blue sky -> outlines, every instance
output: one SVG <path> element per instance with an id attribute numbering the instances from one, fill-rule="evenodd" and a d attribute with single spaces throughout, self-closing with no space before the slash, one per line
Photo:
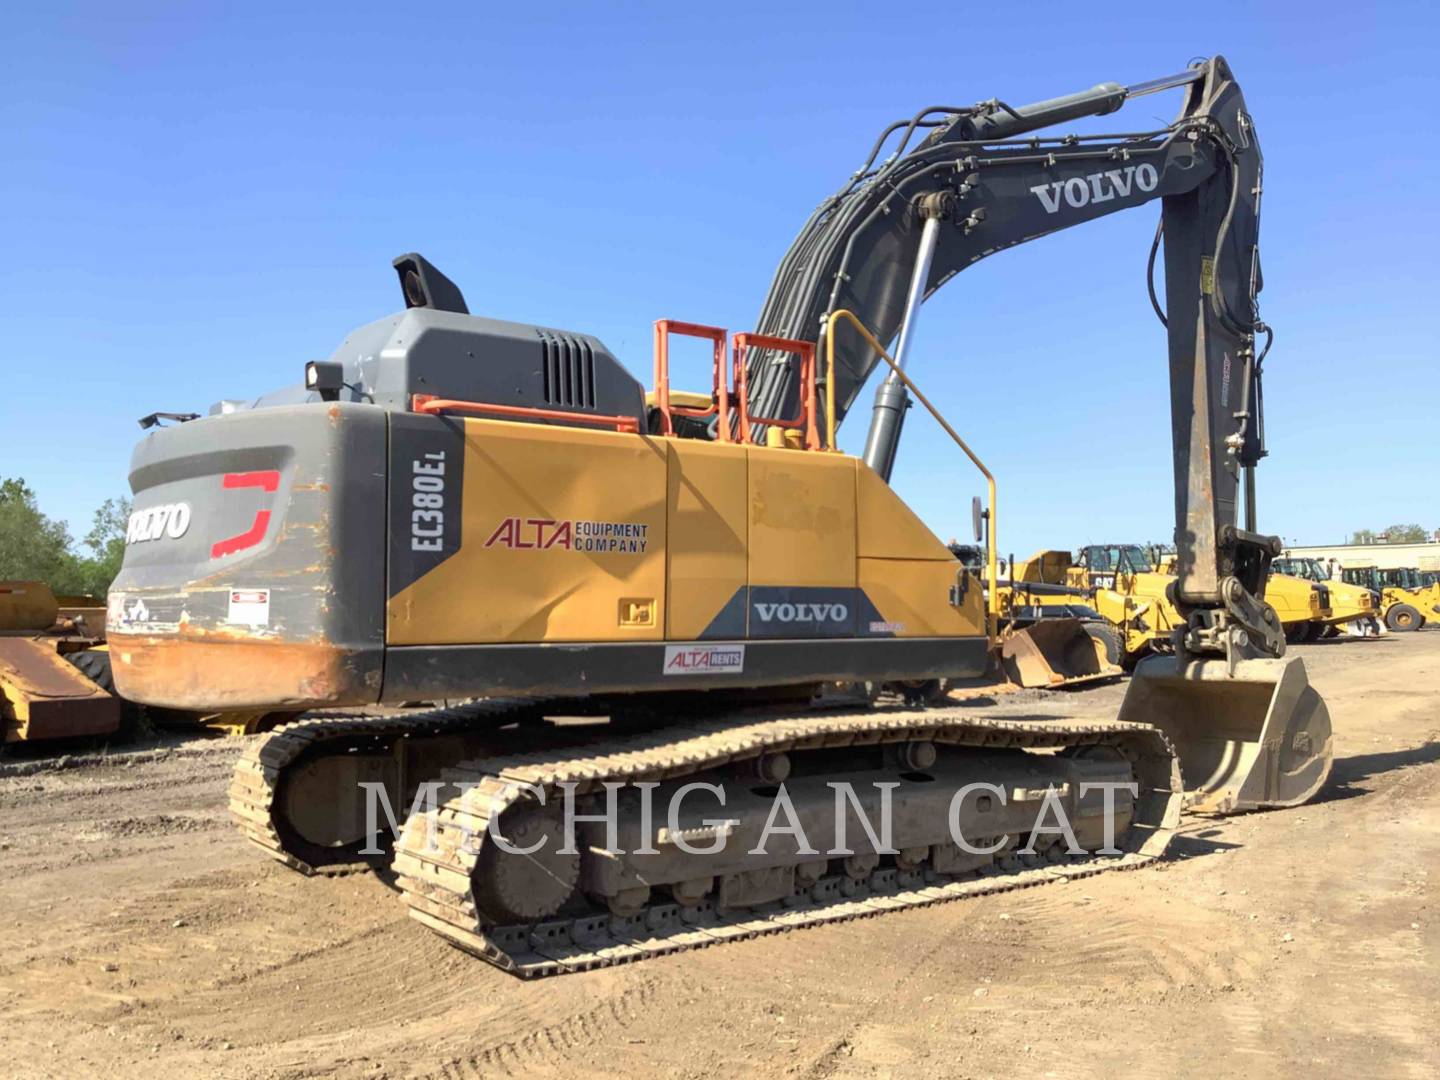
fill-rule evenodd
<path id="1" fill-rule="evenodd" d="M 871 4 L 177 5 L 139 3 L 13 7 L 1 17 L 8 46 L 0 81 L 6 257 L 0 261 L 0 306 L 7 331 L 0 425 L 0 475 L 22 475 L 82 535 L 97 503 L 123 491 L 137 417 L 155 410 L 194 410 L 296 381 L 306 360 L 328 355 L 350 329 L 400 306 L 390 258 L 418 249 L 461 285 L 475 313 L 593 332 L 648 382 L 651 320 L 665 316 L 750 329 L 776 264 L 812 208 L 860 163 L 880 127 L 927 104 L 1038 100 L 1108 81 L 1132 83 L 1181 70 L 1192 56 L 1225 53 L 1245 90 L 1266 152 L 1263 312 L 1278 334 L 1266 371 L 1270 458 L 1259 472 L 1261 527 L 1298 542 L 1337 542 L 1350 530 L 1412 520 L 1440 528 L 1437 343 L 1436 12 L 1430 5 L 1210 4 L 1164 16 L 1157 5 L 1022 5 L 913 12 Z M 925 307 L 910 371 L 1000 477 L 1004 551 L 1171 535 L 1168 399 L 1162 330 L 1149 310 L 1142 273 L 1157 208 L 1121 215 L 1006 252 L 960 276 Z M 942 536 L 965 534 L 978 477 L 918 411 L 909 421 L 894 484 Z M 1119 115 L 1128 131 L 1171 120 L 1178 102 L 1170 93 L 1138 100 Z M 858 450 L 869 408 L 856 409 L 841 441 Z"/>

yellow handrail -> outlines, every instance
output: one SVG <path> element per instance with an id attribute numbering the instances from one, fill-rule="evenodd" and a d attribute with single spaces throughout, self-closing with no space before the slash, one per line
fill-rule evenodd
<path id="1" fill-rule="evenodd" d="M 983 475 L 987 479 L 990 520 L 987 568 L 987 636 L 993 644 L 996 639 L 999 612 L 997 542 L 998 527 L 995 477 L 861 321 L 849 309 L 840 309 L 829 314 L 826 329 L 827 368 L 826 373 L 826 418 L 827 450 L 836 451 L 835 386 L 835 332 L 838 321 L 842 318 L 850 322 L 874 350 L 889 366 L 910 392 L 928 411 Z"/>

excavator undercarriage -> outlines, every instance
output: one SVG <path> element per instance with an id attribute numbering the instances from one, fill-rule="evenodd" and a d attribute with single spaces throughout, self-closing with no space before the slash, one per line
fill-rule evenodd
<path id="1" fill-rule="evenodd" d="M 1138 866 L 1162 854 L 1179 818 L 1181 793 L 1175 759 L 1163 735 L 1148 724 L 1044 722 L 975 718 L 955 709 L 785 714 L 755 709 L 643 734 L 616 737 L 609 724 L 546 726 L 533 703 L 493 701 L 406 717 L 323 717 L 288 725 L 248 753 L 231 783 L 231 809 L 248 837 L 286 865 L 309 874 L 325 867 L 390 864 L 413 917 L 466 951 L 526 977 L 593 968 L 714 943 Z M 377 830 L 383 811 L 360 814 L 350 794 L 359 782 L 385 786 L 388 807 L 414 806 L 396 849 Z M 770 835 L 781 784 L 793 810 Z M 856 799 L 836 814 L 838 778 Z M 577 824 L 569 853 L 564 852 L 566 811 Z M 431 783 L 436 796 L 427 804 L 414 796 Z M 1063 817 L 1073 835 L 1050 832 Z M 710 785 L 686 798 L 685 785 Z"/>

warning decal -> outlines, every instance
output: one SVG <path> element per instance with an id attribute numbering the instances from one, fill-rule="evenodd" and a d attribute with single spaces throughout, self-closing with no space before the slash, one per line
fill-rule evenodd
<path id="1" fill-rule="evenodd" d="M 255 627 L 269 625 L 270 589 L 257 590 L 231 590 L 229 594 L 228 614 L 227 621 L 232 624 L 245 625 Z"/>

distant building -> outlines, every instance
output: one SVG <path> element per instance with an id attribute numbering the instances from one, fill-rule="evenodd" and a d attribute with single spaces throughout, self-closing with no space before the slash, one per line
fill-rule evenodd
<path id="1" fill-rule="evenodd" d="M 1299 545 L 1287 546 L 1283 552 L 1286 556 L 1315 558 L 1322 566 L 1332 570 L 1332 576 L 1338 576 L 1338 568 L 1368 566 L 1373 565 L 1382 569 L 1411 567 L 1426 570 L 1440 570 L 1440 541 L 1434 540 L 1420 543 L 1381 543 L 1305 546 Z"/>

